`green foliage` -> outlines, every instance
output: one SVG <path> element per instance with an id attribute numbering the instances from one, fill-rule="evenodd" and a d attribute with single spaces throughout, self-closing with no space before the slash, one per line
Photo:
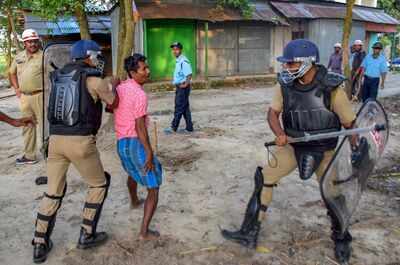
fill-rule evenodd
<path id="1" fill-rule="evenodd" d="M 7 67 L 6 64 L 6 60 L 4 56 L 0 54 L 0 76 L 4 74 Z"/>
<path id="2" fill-rule="evenodd" d="M 391 46 L 392 42 L 391 37 L 387 35 L 383 35 L 385 36 L 382 36 L 379 40 L 382 44 L 384 47 Z"/>
<path id="3" fill-rule="evenodd" d="M 400 19 L 400 8 L 398 4 L 395 3 L 398 1 L 394 0 L 378 0 L 378 7 L 384 9 L 386 13 L 387 13 L 396 18 L 396 19 Z"/>
<path id="4" fill-rule="evenodd" d="M 244 17 L 249 18 L 251 17 L 254 10 L 254 7 L 251 6 L 249 2 L 249 0 L 218 0 L 217 3 L 220 6 L 229 6 L 234 8 L 239 9 Z"/>

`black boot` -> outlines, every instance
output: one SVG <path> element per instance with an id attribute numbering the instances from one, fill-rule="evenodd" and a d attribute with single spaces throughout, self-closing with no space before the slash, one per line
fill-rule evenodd
<path id="1" fill-rule="evenodd" d="M 99 246 L 105 243 L 108 238 L 108 236 L 106 232 L 96 232 L 92 234 L 87 233 L 85 229 L 81 228 L 79 240 L 77 246 L 78 249 L 86 249 L 94 247 Z"/>
<path id="2" fill-rule="evenodd" d="M 254 249 L 257 247 L 258 236 L 261 226 L 260 227 L 260 222 L 256 221 L 251 227 L 245 228 L 241 227 L 241 229 L 237 231 L 234 231 L 222 230 L 222 234 L 225 239 L 234 241 L 244 246 L 249 248 Z"/>
<path id="3" fill-rule="evenodd" d="M 349 261 L 351 256 L 352 250 L 351 244 L 352 240 L 352 236 L 351 235 L 347 230 L 343 236 L 341 236 L 335 235 L 333 232 L 332 237 L 333 242 L 334 240 L 335 246 L 335 256 L 337 260 L 340 264 L 348 264 Z"/>
<path id="4" fill-rule="evenodd" d="M 34 243 L 34 241 L 32 241 L 32 245 L 34 246 L 33 251 L 33 262 L 37 264 L 42 263 L 46 261 L 47 257 L 51 250 L 53 246 L 53 244 L 51 240 L 49 240 L 48 243 L 44 244 L 45 243 Z"/>
<path id="5" fill-rule="evenodd" d="M 239 231 L 234 231 L 222 230 L 221 232 L 223 237 L 229 240 L 232 240 L 246 247 L 255 249 L 257 246 L 258 235 L 260 230 L 260 223 L 258 220 L 259 214 L 261 207 L 261 194 L 264 183 L 263 179 L 262 168 L 258 167 L 255 174 L 255 188 L 252 196 L 248 204 L 243 222 Z"/>
<path id="6" fill-rule="evenodd" d="M 334 241 L 335 245 L 335 257 L 338 262 L 343 265 L 348 264 L 349 261 L 351 256 L 352 250 L 351 244 L 352 240 L 352 237 L 349 231 L 346 229 L 344 233 L 342 231 L 339 223 L 336 217 L 332 213 L 328 211 L 328 214 L 331 218 L 332 226 L 332 230 L 331 239 Z"/>

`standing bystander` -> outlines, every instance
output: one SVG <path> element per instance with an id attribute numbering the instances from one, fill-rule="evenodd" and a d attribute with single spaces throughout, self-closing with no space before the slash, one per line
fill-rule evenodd
<path id="1" fill-rule="evenodd" d="M 363 61 L 361 65 L 362 70 L 361 71 L 361 75 L 364 75 L 364 81 L 362 89 L 362 99 L 364 103 L 368 98 L 377 99 L 378 88 L 384 89 L 386 75 L 388 71 L 388 63 L 385 57 L 381 52 L 383 48 L 382 42 L 377 42 L 372 46 L 373 50 L 372 54 L 368 54 Z"/>
<path id="2" fill-rule="evenodd" d="M 335 73 L 342 74 L 342 47 L 340 43 L 336 43 L 334 46 L 334 52 L 330 57 L 327 69 Z"/>
<path id="3" fill-rule="evenodd" d="M 42 127 L 43 106 L 42 83 L 42 62 L 43 54 L 40 48 L 40 42 L 38 33 L 32 29 L 28 29 L 23 32 L 22 37 L 24 42 L 25 50 L 17 54 L 11 65 L 9 72 L 10 76 L 11 84 L 14 88 L 17 96 L 20 100 L 21 112 L 24 117 L 32 116 L 38 121 L 39 131 Z M 24 147 L 24 155 L 16 160 L 16 165 L 34 164 L 38 162 L 36 157 L 37 145 L 37 126 L 32 126 L 30 127 L 23 127 Z"/>

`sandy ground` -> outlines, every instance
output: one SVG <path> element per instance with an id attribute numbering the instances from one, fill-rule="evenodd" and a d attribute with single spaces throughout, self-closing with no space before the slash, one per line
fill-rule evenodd
<path id="1" fill-rule="evenodd" d="M 193 117 L 197 131 L 192 135 L 181 135 L 165 136 L 161 130 L 169 125 L 173 104 L 173 93 L 150 95 L 150 111 L 159 131 L 158 153 L 165 170 L 164 183 L 161 190 L 159 207 L 151 227 L 159 230 L 163 236 L 157 241 L 143 243 L 136 240 L 142 215 L 143 208 L 130 211 L 127 191 L 125 185 L 126 177 L 115 150 L 115 135 L 101 131 L 98 142 L 105 168 L 113 175 L 112 184 L 98 229 L 107 231 L 111 237 L 106 245 L 94 250 L 82 251 L 75 248 L 81 220 L 80 216 L 86 187 L 73 167 L 68 174 L 68 191 L 58 215 L 56 227 L 52 238 L 55 246 L 46 264 L 83 264 L 114 264 L 167 265 L 182 264 L 267 265 L 292 264 L 299 265 L 334 264 L 328 217 L 320 199 L 318 184 L 315 180 L 301 181 L 296 172 L 284 179 L 274 192 L 274 201 L 268 211 L 268 218 L 262 225 L 259 245 L 266 248 L 268 254 L 245 249 L 223 239 L 220 234 L 220 227 L 237 228 L 241 223 L 246 204 L 253 187 L 253 174 L 257 165 L 265 165 L 266 151 L 262 144 L 267 140 L 272 140 L 272 134 L 265 121 L 266 112 L 272 93 L 271 88 L 244 88 L 231 90 L 195 91 L 192 96 Z M 13 162 L 21 153 L 22 140 L 20 130 L 0 123 L 0 264 L 10 265 L 32 264 L 32 250 L 31 243 L 36 209 L 46 186 L 39 187 L 34 184 L 34 178 L 43 173 L 44 162 L 33 166 L 15 167 Z M 351 264 L 364 265 L 400 265 L 400 189 L 399 178 L 386 176 L 371 179 L 351 229 L 354 236 L 354 251 Z M 400 125 L 400 98 L 392 97 L 384 100 L 390 112 L 392 131 L 389 145 L 379 166 L 381 173 L 399 171 Z M 0 100 L 0 110 L 18 116 L 18 103 L 16 97 Z M 141 188 L 139 196 L 144 197 L 146 192 Z"/>

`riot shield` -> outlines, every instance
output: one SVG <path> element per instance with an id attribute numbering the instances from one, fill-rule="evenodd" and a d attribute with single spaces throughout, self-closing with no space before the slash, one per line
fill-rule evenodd
<path id="1" fill-rule="evenodd" d="M 73 43 L 54 43 L 48 44 L 45 48 L 43 52 L 43 61 L 42 65 L 43 81 L 43 115 L 42 119 L 43 123 L 42 134 L 42 146 L 41 150 L 43 155 L 46 160 L 47 157 L 47 150 L 49 134 L 49 126 L 47 118 L 47 113 L 50 93 L 51 89 L 50 84 L 50 73 L 55 70 L 63 67 L 67 63 L 71 61 L 70 56 L 70 51 Z"/>
<path id="2" fill-rule="evenodd" d="M 383 108 L 379 102 L 372 100 L 365 103 L 358 112 L 355 123 L 355 127 L 361 128 L 378 125 L 382 125 L 383 130 L 373 130 L 364 134 L 352 136 L 346 136 L 341 142 L 336 151 L 334 156 L 321 179 L 320 187 L 322 197 L 327 207 L 337 220 L 341 227 L 341 232 L 344 233 L 350 224 L 350 220 L 357 207 L 362 194 L 366 186 L 367 179 L 371 174 L 374 168 L 381 156 L 387 143 L 389 134 L 389 126 L 387 116 Z"/>

